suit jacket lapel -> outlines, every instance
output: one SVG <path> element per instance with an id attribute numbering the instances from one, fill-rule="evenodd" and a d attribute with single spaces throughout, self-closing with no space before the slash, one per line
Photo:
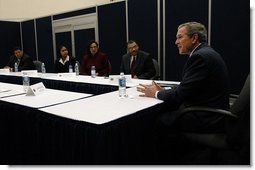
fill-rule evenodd
<path id="1" fill-rule="evenodd" d="M 131 56 L 132 55 L 128 54 L 126 60 L 128 60 L 124 63 L 126 63 L 127 72 L 130 72 L 130 64 Z"/>
<path id="2" fill-rule="evenodd" d="M 200 49 L 208 45 L 205 43 L 201 43 L 194 51 L 191 56 L 189 56 L 189 57 L 185 64 L 183 68 L 182 75 L 182 79 L 183 79 L 185 71 L 186 70 L 187 64 L 189 61 L 189 60 L 192 56 L 193 55 L 194 55 L 195 52 Z"/>

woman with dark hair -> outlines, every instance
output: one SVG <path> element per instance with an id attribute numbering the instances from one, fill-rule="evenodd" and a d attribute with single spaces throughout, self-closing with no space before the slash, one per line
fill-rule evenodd
<path id="1" fill-rule="evenodd" d="M 91 66 L 95 66 L 96 70 L 96 75 L 99 76 L 108 76 L 110 71 L 108 58 L 106 54 L 102 53 L 99 49 L 99 45 L 98 44 L 95 40 L 90 40 L 87 45 L 86 54 L 83 58 L 83 60 L 81 66 L 81 74 L 86 75 L 91 75 Z"/>
<path id="2" fill-rule="evenodd" d="M 62 45 L 58 48 L 57 54 L 57 58 L 55 62 L 55 72 L 58 73 L 69 72 L 69 66 L 71 63 L 72 67 L 73 68 L 74 68 L 76 61 L 76 59 L 75 58 L 68 55 L 68 51 L 66 47 Z"/>

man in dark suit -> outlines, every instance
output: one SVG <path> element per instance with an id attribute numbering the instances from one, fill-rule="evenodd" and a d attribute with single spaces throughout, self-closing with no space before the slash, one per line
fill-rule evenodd
<path id="1" fill-rule="evenodd" d="M 132 76 L 132 78 L 145 79 L 151 79 L 156 73 L 156 71 L 154 67 L 152 59 L 150 56 L 150 54 L 140 50 L 138 45 L 135 41 L 131 40 L 127 42 L 127 47 L 128 53 L 124 55 L 123 54 L 120 70 L 120 72 L 124 72 L 124 74 L 131 74 Z"/>
<path id="2" fill-rule="evenodd" d="M 190 106 L 202 106 L 223 109 L 229 109 L 229 77 L 227 68 L 220 54 L 218 53 L 206 43 L 207 39 L 207 32 L 205 26 L 196 22 L 190 22 L 179 25 L 176 37 L 176 44 L 181 55 L 190 55 L 184 67 L 181 81 L 178 87 L 174 89 L 165 90 L 154 82 L 150 85 L 142 85 L 136 89 L 144 94 L 140 96 L 154 97 L 163 100 L 168 111 L 169 112 L 161 117 L 161 123 L 165 126 L 171 127 L 175 122 L 178 117 L 179 111 Z M 188 130 L 195 130 L 199 129 L 208 130 L 221 130 L 223 123 L 223 116 L 200 112 L 192 115 L 182 123 L 177 125 Z"/>
<path id="3" fill-rule="evenodd" d="M 35 70 L 35 65 L 34 67 L 33 61 L 31 57 L 24 53 L 20 47 L 14 47 L 14 50 L 13 48 L 14 55 L 11 56 L 9 61 L 5 67 L 3 68 L 8 68 L 14 70 L 14 66 L 16 62 L 18 65 L 18 71 L 27 70 Z"/>

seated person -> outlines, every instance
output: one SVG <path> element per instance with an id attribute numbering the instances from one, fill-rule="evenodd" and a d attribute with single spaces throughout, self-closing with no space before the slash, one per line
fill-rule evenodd
<path id="1" fill-rule="evenodd" d="M 122 60 L 120 70 L 120 72 L 124 72 L 124 74 L 131 74 L 132 76 L 132 78 L 145 79 L 151 79 L 154 75 L 155 77 L 156 72 L 152 59 L 150 56 L 150 54 L 140 50 L 138 45 L 135 41 L 131 40 L 127 42 L 127 47 L 128 53 L 122 56 Z"/>
<path id="2" fill-rule="evenodd" d="M 201 106 L 222 109 L 229 109 L 229 77 L 227 68 L 220 54 L 207 44 L 207 32 L 205 26 L 196 22 L 190 22 L 179 25 L 177 32 L 175 44 L 177 45 L 180 55 L 190 55 L 184 67 L 181 81 L 179 86 L 173 89 L 166 90 L 160 87 L 157 83 L 153 82 L 152 85 L 140 85 L 143 87 L 138 87 L 138 91 L 144 93 L 140 96 L 154 97 L 163 100 L 168 111 L 163 117 L 162 115 L 161 123 L 169 127 L 174 124 L 179 115 L 179 111 L 185 108 L 193 106 Z M 184 124 L 183 128 L 190 130 L 195 130 L 199 129 L 208 130 L 217 130 L 221 131 L 223 128 L 222 124 L 224 121 L 224 116 L 220 115 L 211 114 L 207 112 L 199 112 L 189 117 L 188 121 Z"/>
<path id="3" fill-rule="evenodd" d="M 3 68 L 7 68 L 13 71 L 14 71 L 14 67 L 15 63 L 16 62 L 18 66 L 18 71 L 27 70 L 35 70 L 35 65 L 34 67 L 33 59 L 29 56 L 23 52 L 23 50 L 19 47 L 14 47 L 13 49 L 14 55 L 11 56 L 9 61 L 5 67 Z"/>
<path id="4" fill-rule="evenodd" d="M 98 43 L 94 40 L 90 40 L 87 45 L 86 54 L 83 58 L 83 60 L 81 64 L 81 69 L 80 71 L 82 75 L 91 75 L 91 66 L 95 66 L 96 70 L 96 76 L 108 76 L 109 74 L 110 69 L 109 66 L 108 56 L 99 50 Z"/>
<path id="5" fill-rule="evenodd" d="M 173 164 L 179 164 L 183 162 L 192 160 L 198 152 L 198 148 L 194 147 L 193 143 L 182 136 L 183 132 L 217 133 L 225 131 L 225 115 L 212 113 L 205 111 L 194 111 L 190 114 L 182 114 L 183 110 L 193 106 L 199 106 L 220 109 L 229 109 L 229 77 L 227 68 L 220 54 L 207 44 L 207 32 L 205 26 L 196 22 L 189 22 L 180 25 L 177 30 L 176 39 L 175 43 L 178 48 L 180 55 L 190 55 L 184 67 L 180 84 L 174 89 L 164 89 L 154 82 L 150 85 L 142 85 L 136 89 L 144 94 L 140 95 L 160 99 L 164 101 L 161 112 L 155 122 L 153 134 L 154 138 L 154 153 L 155 159 L 158 164 L 165 164 L 171 162 Z M 199 159 L 203 156 L 199 155 Z"/>
<path id="6" fill-rule="evenodd" d="M 55 62 L 55 71 L 56 73 L 60 73 L 69 72 L 69 66 L 71 63 L 73 70 L 76 62 L 76 59 L 74 57 L 70 57 L 68 54 L 68 51 L 66 47 L 62 45 L 58 48 L 57 54 L 57 58 L 58 57 Z"/>

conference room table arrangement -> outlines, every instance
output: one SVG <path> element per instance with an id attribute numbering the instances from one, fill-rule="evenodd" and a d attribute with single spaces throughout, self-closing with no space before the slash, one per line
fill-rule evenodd
<path id="1" fill-rule="evenodd" d="M 64 74 L 55 74 L 47 73 L 43 75 L 38 73 L 30 76 L 30 90 L 37 88 L 45 87 L 44 91 L 40 93 L 30 94 L 24 91 L 22 83 L 22 73 L 0 73 L 1 80 L 0 87 L 1 92 L 0 95 L 0 134 L 2 138 L 0 142 L 1 151 L 0 158 L 2 164 L 9 164 L 13 165 L 18 164 L 147 164 L 152 160 L 151 143 L 151 136 L 152 124 L 161 108 L 162 101 L 157 99 L 140 97 L 136 87 L 139 83 L 151 83 L 151 80 L 140 80 L 127 79 L 126 98 L 119 98 L 118 86 L 117 79 L 118 75 L 107 78 L 101 77 L 92 78 L 89 76 L 79 76 Z M 89 94 L 82 91 L 84 84 L 91 87 Z M 66 83 L 72 86 L 75 84 L 77 89 L 72 91 Z M 93 89 L 101 89 L 100 94 L 94 93 Z M 46 86 L 54 84 L 55 88 L 50 88 Z M 179 82 L 166 82 L 166 83 L 177 84 Z"/>

